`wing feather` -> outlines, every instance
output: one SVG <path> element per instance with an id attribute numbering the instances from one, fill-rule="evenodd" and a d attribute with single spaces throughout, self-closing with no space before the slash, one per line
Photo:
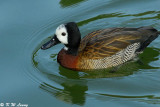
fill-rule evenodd
<path id="1" fill-rule="evenodd" d="M 91 33 L 87 35 L 88 36 L 82 39 L 79 51 L 80 55 L 84 57 L 82 58 L 93 59 L 100 59 L 102 58 L 111 56 L 124 49 L 128 46 L 133 43 L 140 42 L 142 38 L 141 38 L 142 36 L 140 32 L 135 28 L 136 29 L 131 28 L 132 30 L 129 29 L 129 31 L 125 31 L 125 28 L 111 28 L 109 29 L 99 30 Z"/>

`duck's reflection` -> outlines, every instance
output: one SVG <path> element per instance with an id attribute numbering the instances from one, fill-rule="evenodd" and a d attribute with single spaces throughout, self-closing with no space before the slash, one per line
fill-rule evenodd
<path id="1" fill-rule="evenodd" d="M 78 73 L 79 72 L 72 73 L 71 76 L 69 74 L 62 71 L 58 72 L 65 77 L 64 78 L 60 77 L 60 78 L 52 74 L 47 74 L 47 77 L 57 83 L 61 85 L 64 88 L 58 88 L 53 86 L 46 83 L 41 84 L 40 87 L 42 89 L 48 92 L 54 96 L 58 99 L 63 101 L 67 103 L 80 105 L 84 105 L 85 103 L 86 93 L 85 93 L 88 89 L 87 85 L 87 81 L 85 80 L 79 79 L 80 77 Z M 60 70 L 64 70 L 61 66 L 60 69 Z M 69 72 L 73 72 L 75 71 L 71 71 Z"/>
<path id="2" fill-rule="evenodd" d="M 60 3 L 61 6 L 64 7 L 68 7 L 73 5 L 78 4 L 84 1 L 87 1 L 85 0 L 61 0 Z"/>
<path id="3" fill-rule="evenodd" d="M 156 67 L 150 64 L 151 62 L 156 61 L 160 58 L 158 57 L 160 54 L 160 49 L 156 48 L 153 48 L 149 47 L 145 49 L 143 53 L 139 55 L 140 61 L 141 59 L 142 64 L 139 65 L 139 69 L 159 69 L 159 67 Z"/>

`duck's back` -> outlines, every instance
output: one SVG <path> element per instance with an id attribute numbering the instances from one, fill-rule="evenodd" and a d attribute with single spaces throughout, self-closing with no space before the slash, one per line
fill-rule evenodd
<path id="1" fill-rule="evenodd" d="M 78 52 L 79 58 L 77 66 L 78 69 L 101 69 L 116 66 L 128 61 L 132 59 L 139 53 L 143 51 L 145 47 L 147 47 L 158 35 L 158 31 L 155 29 L 151 27 L 143 27 L 139 28 L 111 28 L 102 30 L 98 30 L 89 34 L 82 39 L 81 42 L 80 47 Z"/>

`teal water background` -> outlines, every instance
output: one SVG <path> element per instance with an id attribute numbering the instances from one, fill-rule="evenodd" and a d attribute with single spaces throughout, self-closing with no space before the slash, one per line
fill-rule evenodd
<path id="1" fill-rule="evenodd" d="M 31 107 L 68 107 L 72 106 L 99 107 L 111 106 L 112 107 L 160 107 L 160 36 L 147 47 L 143 54 L 139 56 L 140 60 L 139 62 L 130 62 L 121 67 L 119 71 L 115 73 L 103 71 L 85 72 L 77 72 L 66 69 L 60 66 L 56 61 L 57 54 L 64 45 L 58 45 L 45 51 L 39 50 L 40 46 L 52 36 L 57 26 L 63 23 L 73 21 L 77 22 L 83 38 L 87 34 L 94 30 L 102 29 L 110 27 L 131 27 L 152 26 L 159 30 L 160 30 L 160 0 L 84 0 L 11 0 L 1 0 L 0 3 L 0 75 L 0 103 L 17 103 L 27 104 Z"/>

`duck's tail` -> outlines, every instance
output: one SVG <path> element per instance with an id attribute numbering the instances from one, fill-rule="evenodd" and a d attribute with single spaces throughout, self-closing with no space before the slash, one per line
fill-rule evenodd
<path id="1" fill-rule="evenodd" d="M 146 41 L 141 42 L 141 46 L 140 47 L 137 51 L 137 52 L 141 52 L 154 40 L 159 36 L 160 36 L 160 31 L 157 31 L 155 28 L 151 27 L 143 27 L 142 29 L 146 32 L 148 32 L 148 36 L 144 36 L 146 37 L 145 40 Z"/>

